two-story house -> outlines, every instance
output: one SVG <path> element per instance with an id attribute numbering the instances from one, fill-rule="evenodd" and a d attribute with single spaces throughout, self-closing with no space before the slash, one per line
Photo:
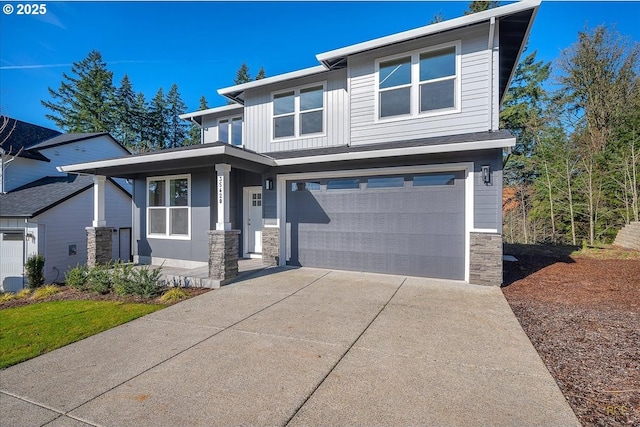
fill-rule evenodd
<path id="1" fill-rule="evenodd" d="M 190 267 L 209 265 L 211 278 L 224 280 L 234 276 L 238 257 L 260 257 L 269 265 L 293 265 L 432 277 L 495 285 L 502 281 L 502 222 L 501 205 L 503 152 L 516 144 L 513 135 L 499 129 L 499 108 L 522 52 L 540 2 L 528 0 L 318 54 L 318 66 L 218 90 L 234 104 L 186 114 L 182 117 L 202 126 L 202 145 L 64 167 L 64 171 L 134 179 L 134 255 L 139 262 Z"/>
<path id="2" fill-rule="evenodd" d="M 44 273 L 46 282 L 63 282 L 68 268 L 87 262 L 86 227 L 92 226 L 94 199 L 94 177 L 84 175 L 69 175 L 58 171 L 57 167 L 62 164 L 123 156 L 130 153 L 107 133 L 77 134 L 66 134 L 18 120 L 2 117 L 4 125 L 0 136 L 0 287 L 2 291 L 18 291 L 25 285 L 24 268 L 26 258 L 39 253 L 45 257 Z M 110 222 L 109 236 L 112 240 L 110 258 L 129 260 L 131 251 L 132 202 L 129 186 L 125 181 L 106 180 L 106 215 Z"/>

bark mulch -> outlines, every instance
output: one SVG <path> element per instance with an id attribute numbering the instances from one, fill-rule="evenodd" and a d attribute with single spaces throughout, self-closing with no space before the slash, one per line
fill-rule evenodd
<path id="1" fill-rule="evenodd" d="M 582 424 L 588 426 L 640 426 L 640 253 L 612 248 L 572 255 L 574 248 L 536 247 L 505 245 L 505 254 L 516 255 L 518 262 L 505 262 L 505 283 L 503 291 L 517 318 Z"/>

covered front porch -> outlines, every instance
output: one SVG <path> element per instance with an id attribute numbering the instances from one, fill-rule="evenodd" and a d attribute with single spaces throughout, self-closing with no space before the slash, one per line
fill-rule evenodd
<path id="1" fill-rule="evenodd" d="M 94 175 L 94 217 L 92 226 L 87 228 L 88 265 L 102 264 L 110 261 L 110 226 L 105 219 L 105 205 L 104 190 L 106 177 L 126 178 L 133 183 L 133 258 L 137 264 L 163 265 L 163 274 L 172 279 L 186 278 L 198 286 L 215 287 L 230 281 L 243 271 L 239 264 L 239 259 L 254 257 L 257 261 L 240 262 L 251 270 L 257 265 L 272 265 L 275 261 L 270 257 L 262 257 L 262 192 L 265 187 L 263 178 L 273 164 L 271 158 L 226 144 L 209 144 L 62 167 L 60 171 Z"/>

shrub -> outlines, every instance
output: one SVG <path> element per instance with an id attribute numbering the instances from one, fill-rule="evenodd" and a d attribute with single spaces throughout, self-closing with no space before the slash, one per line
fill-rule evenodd
<path id="1" fill-rule="evenodd" d="M 101 294 L 105 294 L 109 293 L 112 289 L 112 285 L 111 276 L 109 269 L 109 265 L 97 265 L 90 269 L 87 276 L 87 286 L 88 290 Z"/>
<path id="2" fill-rule="evenodd" d="M 79 290 L 87 290 L 87 281 L 89 270 L 86 265 L 79 265 L 69 270 L 65 275 L 65 281 L 66 285 Z"/>
<path id="3" fill-rule="evenodd" d="M 1 293 L 0 294 L 0 303 L 10 301 L 17 298 L 17 294 L 16 294 L 9 292 L 5 293 L 3 292 Z"/>
<path id="4" fill-rule="evenodd" d="M 160 302 L 167 304 L 174 303 L 189 297 L 189 293 L 182 288 L 174 287 L 164 293 L 160 298 Z"/>
<path id="5" fill-rule="evenodd" d="M 116 294 L 121 296 L 133 294 L 135 287 L 135 283 L 133 279 L 133 265 L 119 262 L 113 266 L 112 277 L 113 289 Z"/>
<path id="6" fill-rule="evenodd" d="M 25 265 L 28 282 L 28 287 L 31 289 L 35 289 L 41 287 L 44 283 L 44 275 L 43 271 L 44 267 L 45 259 L 42 255 L 38 254 L 29 257 Z"/>
<path id="7" fill-rule="evenodd" d="M 132 269 L 131 274 L 132 288 L 131 293 L 147 298 L 153 298 L 160 294 L 161 290 L 160 275 L 161 277 L 161 268 L 157 268 L 153 269 L 148 267 L 142 267 L 137 269 Z"/>
<path id="8" fill-rule="evenodd" d="M 36 300 L 40 299 L 44 299 L 55 294 L 60 292 L 61 291 L 59 287 L 54 285 L 49 285 L 47 286 L 41 287 L 35 290 L 32 295 L 31 298 Z"/>
<path id="9" fill-rule="evenodd" d="M 26 288 L 23 289 L 14 295 L 16 296 L 14 297 L 21 299 L 21 298 L 25 298 L 31 295 L 32 291 L 30 289 Z"/>

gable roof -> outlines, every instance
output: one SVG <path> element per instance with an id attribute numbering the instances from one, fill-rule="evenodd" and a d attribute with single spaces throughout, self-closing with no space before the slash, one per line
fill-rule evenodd
<path id="1" fill-rule="evenodd" d="M 32 218 L 93 187 L 93 177 L 85 175 L 68 175 L 66 176 L 50 176 L 42 178 L 20 187 L 5 194 L 0 194 L 0 217 L 13 217 Z M 112 180 L 109 180 L 114 184 L 123 192 L 128 193 Z"/>
<path id="2" fill-rule="evenodd" d="M 17 152 L 19 157 L 27 158 L 44 161 L 49 161 L 45 156 L 36 151 L 29 151 L 34 145 L 55 137 L 61 135 L 61 132 L 5 116 L 2 116 L 2 120 L 7 120 L 7 124 L 0 134 L 0 148 L 6 152 L 15 155 Z"/>
<path id="3" fill-rule="evenodd" d="M 364 52 L 420 38 L 486 22 L 500 21 L 499 42 L 499 58 L 500 75 L 499 90 L 500 100 L 504 96 L 515 71 L 515 67 L 524 48 L 535 16 L 542 0 L 522 0 L 517 2 L 433 24 L 379 38 L 318 54 L 316 58 L 322 65 L 225 88 L 219 89 L 217 93 L 241 104 L 244 103 L 243 93 L 248 89 L 291 79 L 320 73 L 324 71 L 345 68 L 347 64 L 347 57 Z"/>

